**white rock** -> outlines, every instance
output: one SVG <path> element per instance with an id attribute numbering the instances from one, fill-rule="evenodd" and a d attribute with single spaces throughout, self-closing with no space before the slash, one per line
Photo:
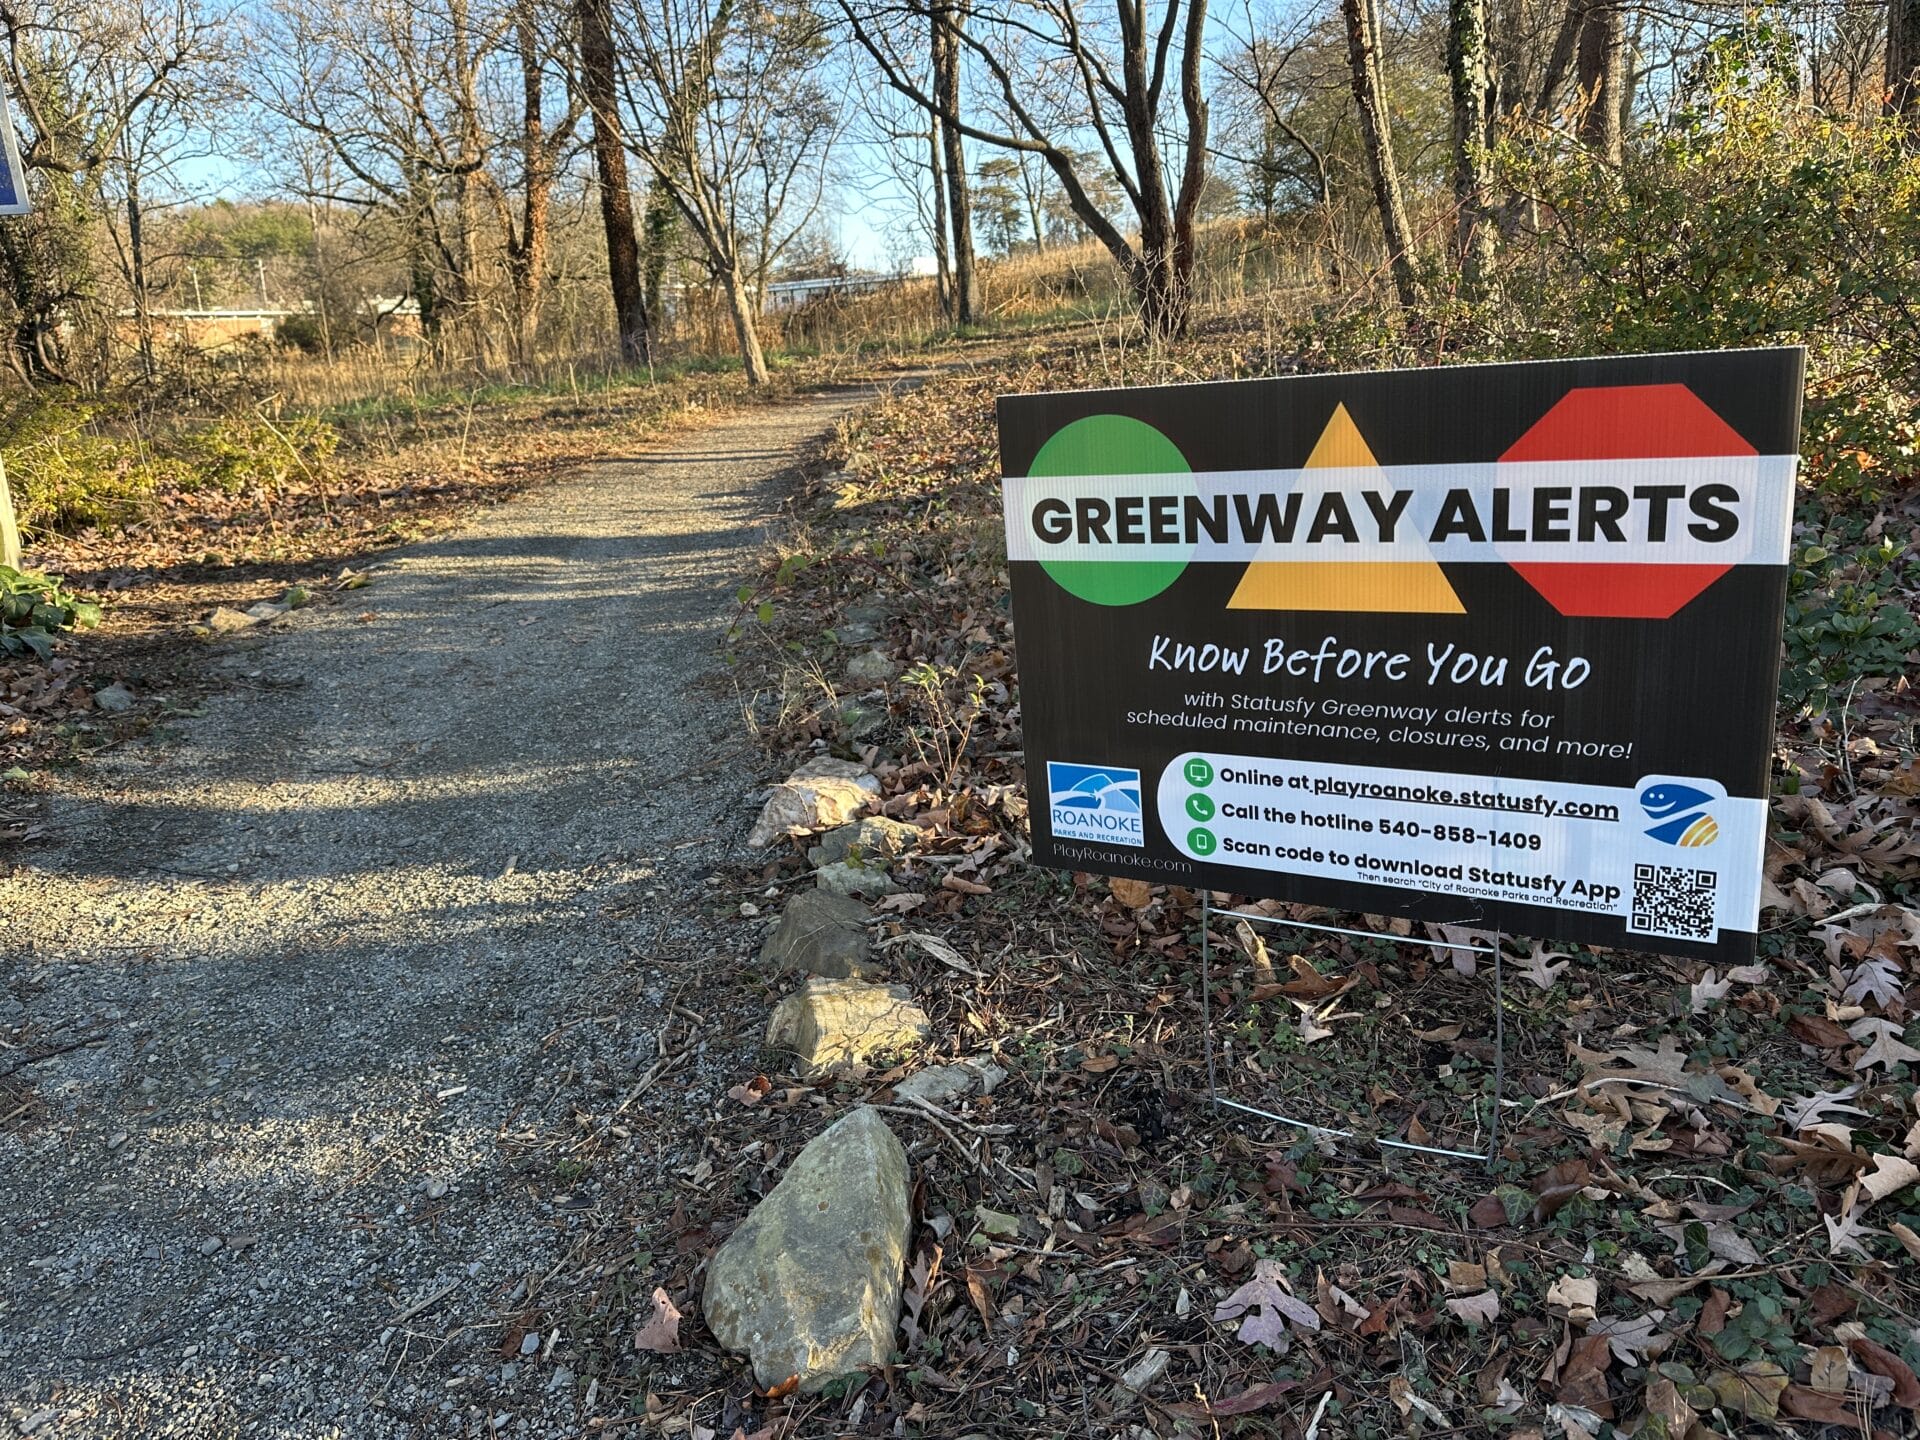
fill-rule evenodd
<path id="1" fill-rule="evenodd" d="M 798 1055 L 802 1073 L 810 1076 L 827 1073 L 878 1054 L 896 1054 L 918 1048 L 931 1032 L 931 1021 L 904 986 L 875 985 L 853 978 L 814 977 L 777 1006 L 768 1024 L 766 1044 Z"/>
<path id="2" fill-rule="evenodd" d="M 889 1361 L 900 1313 L 902 1277 L 909 1234 L 909 1167 L 903 1146 L 875 1111 L 862 1106 L 807 1144 L 779 1182 L 724 1244 L 708 1267 L 702 1305 L 708 1326 L 726 1349 L 749 1353 L 758 1383 L 768 1388 L 797 1375 L 802 1391 L 816 1391 L 836 1377 Z"/>
<path id="3" fill-rule="evenodd" d="M 802 765 L 785 782 L 773 788 L 746 843 L 752 848 L 763 848 L 784 834 L 834 827 L 849 822 L 881 791 L 880 783 L 869 771 L 854 763 L 821 756 Z"/>

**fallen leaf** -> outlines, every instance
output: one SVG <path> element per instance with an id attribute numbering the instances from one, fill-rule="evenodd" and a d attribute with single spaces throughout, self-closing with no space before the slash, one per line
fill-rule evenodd
<path id="1" fill-rule="evenodd" d="M 1612 1354 L 1606 1336 L 1589 1336 L 1575 1340 L 1566 1366 L 1562 1373 L 1557 1398 L 1560 1404 L 1586 1410 L 1603 1420 L 1614 1415 L 1605 1374 Z"/>
<path id="2" fill-rule="evenodd" d="M 1872 1169 L 1860 1175 L 1858 1184 L 1875 1203 L 1909 1186 L 1920 1180 L 1920 1167 L 1907 1159 L 1882 1153 L 1872 1156 Z"/>
<path id="3" fill-rule="evenodd" d="M 678 1326 L 682 1317 L 664 1288 L 655 1288 L 652 1299 L 652 1313 L 634 1335 L 634 1347 L 637 1351 L 660 1354 L 679 1354 Z"/>
<path id="4" fill-rule="evenodd" d="M 1109 879 L 1109 888 L 1114 897 L 1122 904 L 1133 910 L 1143 910 L 1152 900 L 1152 885 L 1148 882 L 1139 880 L 1115 877 Z"/>
<path id="5" fill-rule="evenodd" d="M 1593 1320 L 1598 1300 L 1598 1281 L 1592 1277 L 1561 1276 L 1548 1288 L 1546 1302 L 1550 1309 L 1555 1309 L 1577 1323 Z"/>
<path id="6" fill-rule="evenodd" d="M 1282 1287 L 1285 1269 L 1277 1260 L 1263 1259 L 1256 1262 L 1253 1276 L 1217 1305 L 1213 1317 L 1216 1324 L 1241 1319 L 1237 1337 L 1243 1344 L 1264 1344 L 1276 1354 L 1284 1354 L 1291 1344 L 1286 1331 L 1287 1322 L 1307 1331 L 1319 1331 L 1322 1322 L 1314 1308 Z"/>
<path id="7" fill-rule="evenodd" d="M 1468 1214 L 1470 1220 L 1481 1229 L 1497 1228 L 1509 1224 L 1506 1203 L 1498 1192 L 1484 1196 L 1470 1207 Z"/>
<path id="8" fill-rule="evenodd" d="M 1865 1434 L 1868 1429 L 1852 1406 L 1836 1393 L 1825 1393 L 1813 1387 L 1788 1385 L 1779 1398 L 1779 1410 L 1789 1416 L 1822 1424 L 1843 1425 Z"/>
<path id="9" fill-rule="evenodd" d="M 1695 1331 L 1705 1338 L 1721 1333 L 1725 1329 L 1726 1318 L 1731 1306 L 1731 1296 L 1729 1292 L 1716 1287 L 1711 1289 L 1696 1321 Z"/>
<path id="10" fill-rule="evenodd" d="M 1297 1380 L 1282 1380 L 1253 1386 L 1237 1395 L 1216 1401 L 1204 1398 L 1197 1402 L 1183 1402 L 1162 1407 L 1171 1413 L 1184 1418 L 1200 1419 L 1248 1415 L 1270 1407 L 1301 1387 Z"/>
<path id="11" fill-rule="evenodd" d="M 1896 1065 L 1906 1063 L 1920 1064 L 1920 1050 L 1905 1044 L 1901 1038 L 1903 1031 L 1901 1026 L 1884 1019 L 1869 1017 L 1856 1022 L 1851 1028 L 1852 1036 L 1868 1047 L 1854 1064 L 1855 1071 L 1876 1066 L 1889 1069 Z"/>
<path id="12" fill-rule="evenodd" d="M 1849 1045 L 1851 1038 L 1845 1029 L 1833 1021 L 1823 1016 L 1812 1014 L 1804 1014 L 1795 1017 L 1788 1022 L 1787 1028 L 1795 1037 L 1805 1043 L 1821 1049 L 1836 1049 Z"/>
<path id="13" fill-rule="evenodd" d="M 1858 1337 L 1849 1342 L 1849 1349 L 1864 1369 L 1892 1381 L 1894 1385 L 1893 1397 L 1896 1404 L 1920 1412 L 1920 1378 L 1916 1378 L 1914 1371 L 1890 1351 L 1866 1337 Z"/>
<path id="14" fill-rule="evenodd" d="M 1754 1420 L 1772 1420 L 1778 1417 L 1780 1398 L 1791 1382 L 1778 1365 L 1770 1361 L 1748 1363 L 1737 1372 L 1722 1371 L 1712 1375 L 1708 1383 L 1723 1407 Z"/>
<path id="15" fill-rule="evenodd" d="M 1733 982 L 1730 978 L 1725 980 L 1718 979 L 1716 970 L 1709 968 L 1700 980 L 1692 983 L 1690 987 L 1690 1013 L 1697 1015 L 1704 1013 L 1714 1004 L 1724 1000 L 1731 990 Z"/>
<path id="16" fill-rule="evenodd" d="M 1809 1358 L 1810 1382 L 1811 1389 L 1830 1395 L 1841 1395 L 1847 1389 L 1850 1366 L 1847 1350 L 1837 1344 L 1817 1347 Z"/>
<path id="17" fill-rule="evenodd" d="M 1678 1440 L 1688 1434 L 1698 1418 L 1696 1412 L 1686 1403 L 1674 1381 L 1664 1376 L 1658 1376 L 1649 1383 L 1644 1397 L 1648 1415 L 1663 1427 L 1662 1433 L 1672 1440 Z"/>
<path id="18" fill-rule="evenodd" d="M 1888 1227 L 1888 1231 L 1913 1259 L 1920 1262 L 1920 1235 L 1901 1222 L 1891 1222 Z"/>
<path id="19" fill-rule="evenodd" d="M 1571 958 L 1563 956 L 1557 957 L 1540 942 L 1536 942 L 1517 973 L 1544 991 L 1551 990 L 1562 972 L 1568 968 Z"/>
<path id="20" fill-rule="evenodd" d="M 1535 1224 L 1549 1220 L 1577 1194 L 1591 1182 L 1591 1170 L 1586 1161 L 1578 1159 L 1557 1163 L 1535 1182 L 1534 1192 L 1537 1197 L 1534 1212 Z"/>
<path id="21" fill-rule="evenodd" d="M 1789 1103 L 1781 1113 L 1781 1118 L 1791 1130 L 1801 1130 L 1819 1122 L 1828 1111 L 1864 1116 L 1869 1112 L 1841 1103 L 1859 1093 L 1861 1086 L 1856 1084 L 1837 1091 L 1820 1091 L 1811 1096 Z"/>
<path id="22" fill-rule="evenodd" d="M 1850 1251 L 1865 1259 L 1873 1258 L 1861 1242 L 1862 1237 L 1883 1233 L 1866 1227 L 1861 1222 L 1857 1211 L 1850 1211 L 1838 1218 L 1823 1215 L 1822 1220 L 1828 1235 L 1829 1253 L 1836 1256 Z"/>
<path id="23" fill-rule="evenodd" d="M 1616 1357 L 1629 1368 L 1636 1368 L 1645 1361 L 1657 1358 L 1672 1346 L 1675 1340 L 1674 1335 L 1658 1333 L 1657 1327 L 1665 1318 L 1665 1313 L 1656 1311 L 1649 1315 L 1635 1318 L 1603 1317 L 1592 1321 L 1587 1328 L 1588 1335 L 1604 1335 Z"/>
<path id="24" fill-rule="evenodd" d="M 1445 1308 L 1470 1326 L 1475 1328 L 1484 1323 L 1489 1323 L 1498 1318 L 1501 1311 L 1499 1299 L 1495 1292 L 1489 1290 L 1477 1295 L 1450 1298 L 1445 1301 Z"/>
<path id="25" fill-rule="evenodd" d="M 1446 1286 L 1453 1294 L 1468 1294 L 1484 1289 L 1487 1284 L 1487 1272 L 1483 1265 L 1457 1260 L 1449 1260 Z"/>

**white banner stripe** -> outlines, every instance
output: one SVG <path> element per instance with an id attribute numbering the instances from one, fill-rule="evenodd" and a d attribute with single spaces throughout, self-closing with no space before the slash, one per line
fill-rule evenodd
<path id="1" fill-rule="evenodd" d="M 1319 561 L 1386 562 L 1434 559 L 1446 562 L 1693 565 L 1786 564 L 1789 557 L 1797 459 L 1796 455 L 1560 461 L 1212 472 L 1088 477 L 1009 477 L 1003 490 L 1009 559 L 1060 561 Z"/>

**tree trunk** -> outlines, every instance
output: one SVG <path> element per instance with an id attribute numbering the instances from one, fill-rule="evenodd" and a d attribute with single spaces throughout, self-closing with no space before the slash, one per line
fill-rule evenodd
<path id="1" fill-rule="evenodd" d="M 126 202 L 132 297 L 138 349 L 144 378 L 152 380 L 157 372 L 152 322 L 149 305 L 143 208 L 138 174 L 130 164 L 128 172 Z"/>
<path id="2" fill-rule="evenodd" d="M 643 303 L 647 321 L 656 337 L 666 335 L 667 329 L 663 301 L 663 288 L 670 246 L 678 213 L 670 194 L 656 181 L 650 185 L 643 213 Z"/>
<path id="3" fill-rule="evenodd" d="M 1495 228 L 1491 216 L 1492 183 L 1488 125 L 1489 66 L 1485 0 L 1450 0 L 1448 56 L 1451 95 L 1454 184 L 1457 207 L 1456 249 L 1463 290 L 1469 299 L 1483 298 L 1491 285 L 1494 262 Z"/>
<path id="4" fill-rule="evenodd" d="M 1589 10 L 1584 19 L 1578 43 L 1577 76 L 1580 91 L 1578 129 L 1581 140 L 1610 163 L 1619 165 L 1623 154 L 1624 33 L 1621 12 L 1612 4 L 1599 4 Z"/>
<path id="5" fill-rule="evenodd" d="M 765 386 L 770 377 L 758 336 L 753 296 L 736 262 L 722 277 L 748 383 L 752 387 Z"/>
<path id="6" fill-rule="evenodd" d="M 1380 80 L 1377 31 L 1370 0 L 1340 0 L 1347 34 L 1352 83 L 1373 189 L 1399 303 L 1410 310 L 1420 300 L 1414 264 L 1414 246 L 1392 145 L 1391 129 Z"/>
<path id="7" fill-rule="evenodd" d="M 1885 47 L 1887 112 L 1912 126 L 1920 127 L 1920 0 L 1888 0 L 1888 21 Z"/>
<path id="8" fill-rule="evenodd" d="M 972 234 L 971 203 L 961 132 L 957 126 L 940 117 L 952 240 L 954 319 L 961 326 L 974 325 L 979 309 L 975 253 Z M 959 17 L 950 9 L 943 9 L 936 14 L 934 38 L 938 102 L 947 115 L 960 115 L 960 42 L 948 29 L 959 24 Z"/>
<path id="9" fill-rule="evenodd" d="M 953 320 L 955 304 L 950 247 L 948 238 L 947 197 L 940 125 L 937 117 L 929 115 L 929 165 L 931 181 L 931 230 L 934 248 L 937 296 L 942 314 L 949 320 Z"/>
<path id="10" fill-rule="evenodd" d="M 593 151 L 608 261 L 608 271 L 621 359 L 628 364 L 651 364 L 652 346 L 651 314 L 641 280 L 640 261 L 619 102 L 615 51 L 611 36 L 608 0 L 575 0 L 580 39 L 583 93 L 591 114 Z"/>
<path id="11" fill-rule="evenodd" d="M 531 4 L 523 4 L 516 19 L 516 39 L 522 74 L 523 107 L 522 136 L 524 179 L 523 211 L 518 241 L 510 246 L 509 261 L 515 313 L 514 360 L 521 365 L 531 365 L 535 358 L 549 242 L 553 166 L 544 131 L 543 75 Z"/>

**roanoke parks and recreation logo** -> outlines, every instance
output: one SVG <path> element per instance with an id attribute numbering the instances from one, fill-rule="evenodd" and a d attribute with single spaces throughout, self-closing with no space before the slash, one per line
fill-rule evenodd
<path id="1" fill-rule="evenodd" d="M 1644 832 L 1660 843 L 1683 848 L 1697 848 L 1711 844 L 1719 837 L 1719 826 L 1707 807 L 1719 797 L 1692 785 L 1671 781 L 1649 784 L 1639 792 L 1639 803 L 1649 819 L 1656 822 Z"/>
<path id="2" fill-rule="evenodd" d="M 1047 762 L 1051 830 L 1055 840 L 1072 839 L 1135 847 L 1145 847 L 1140 773 L 1138 769 L 1057 762 Z"/>

